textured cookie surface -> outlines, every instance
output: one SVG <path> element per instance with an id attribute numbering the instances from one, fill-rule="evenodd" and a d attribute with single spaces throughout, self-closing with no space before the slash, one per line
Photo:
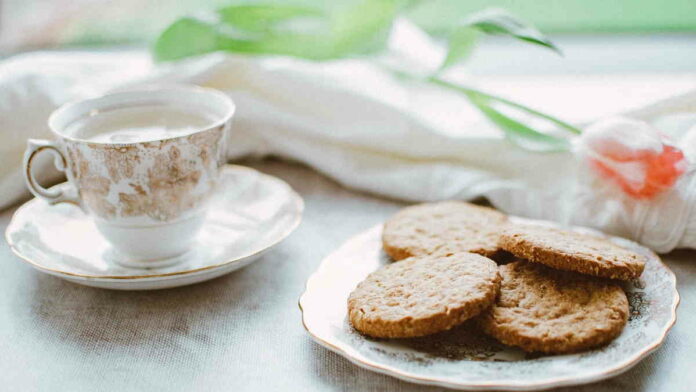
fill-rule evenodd
<path id="1" fill-rule="evenodd" d="M 494 302 L 499 286 L 499 277 L 496 264 L 492 260 L 476 254 L 468 253 L 461 253 L 450 256 L 429 256 L 415 257 L 387 265 L 372 273 L 349 295 L 348 306 L 349 319 L 354 328 L 364 334 L 375 337 L 392 338 L 401 338 L 423 336 L 447 330 L 478 314 Z"/>
<path id="2" fill-rule="evenodd" d="M 482 313 L 477 320 L 483 331 L 506 344 L 520 347 L 526 351 L 552 353 L 569 353 L 599 346 L 612 340 L 619 335 L 626 323 L 629 311 L 627 298 L 622 288 L 610 281 L 568 272 L 555 270 L 538 264 L 519 261 L 498 267 L 502 280 L 499 295 L 494 305 Z"/>
<path id="3" fill-rule="evenodd" d="M 543 264 L 556 269 L 568 270 L 601 277 L 625 280 L 633 279 L 641 275 L 645 265 L 645 260 L 644 256 L 619 246 L 605 239 L 572 231 L 548 227 L 528 225 L 511 225 L 501 234 L 499 244 L 501 248 L 519 257 L 529 261 Z"/>
<path id="4" fill-rule="evenodd" d="M 472 252 L 487 256 L 493 256 L 499 249 L 498 244 L 500 229 L 507 219 L 505 215 L 493 209 L 474 205 L 466 202 L 449 201 L 417 205 L 403 209 L 385 223 L 382 236 L 383 246 L 387 254 L 395 260 L 399 260 L 409 257 L 427 255 L 446 255 L 461 252 Z"/>

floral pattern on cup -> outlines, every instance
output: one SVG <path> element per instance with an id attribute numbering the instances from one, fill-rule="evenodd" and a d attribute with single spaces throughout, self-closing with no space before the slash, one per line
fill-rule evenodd
<path id="1" fill-rule="evenodd" d="M 114 220 L 122 218 L 145 217 L 155 221 L 170 221 L 185 217 L 186 213 L 195 211 L 205 203 L 215 188 L 219 169 L 225 163 L 224 154 L 225 148 L 224 125 L 202 132 L 177 138 L 136 144 L 103 144 L 69 140 L 65 141 L 73 181 L 77 184 L 84 207 L 100 218 Z"/>

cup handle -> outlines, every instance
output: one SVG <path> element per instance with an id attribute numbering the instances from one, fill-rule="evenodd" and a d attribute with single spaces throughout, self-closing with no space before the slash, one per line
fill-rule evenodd
<path id="1" fill-rule="evenodd" d="M 27 143 L 27 148 L 24 154 L 23 165 L 24 176 L 26 184 L 31 193 L 38 198 L 43 199 L 52 205 L 64 202 L 75 204 L 80 206 L 80 201 L 78 197 L 73 195 L 68 194 L 62 190 L 56 189 L 49 190 L 38 184 L 31 167 L 33 159 L 42 151 L 50 151 L 54 156 L 54 164 L 59 171 L 66 172 L 67 168 L 67 161 L 60 149 L 55 143 L 47 140 L 29 139 Z"/>

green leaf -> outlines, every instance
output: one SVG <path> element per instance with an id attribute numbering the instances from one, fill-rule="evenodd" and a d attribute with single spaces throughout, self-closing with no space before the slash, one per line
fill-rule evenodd
<path id="1" fill-rule="evenodd" d="M 580 129 L 568 123 L 550 115 L 541 112 L 516 102 L 500 97 L 488 94 L 478 90 L 472 89 L 468 89 L 473 92 L 474 92 L 480 96 L 484 96 L 488 99 L 525 112 L 530 115 L 549 122 L 557 126 L 561 129 L 572 133 L 578 135 L 582 133 Z"/>
<path id="2" fill-rule="evenodd" d="M 314 8 L 289 5 L 233 5 L 219 9 L 217 12 L 220 22 L 226 24 L 231 25 L 244 30 L 258 32 L 267 32 L 273 30 L 278 30 L 279 25 L 285 23 L 299 20 L 304 22 L 307 20 L 320 20 L 325 17 L 323 10 Z"/>
<path id="3" fill-rule="evenodd" d="M 337 57 L 341 54 L 375 50 L 384 47 L 389 30 L 402 4 L 400 0 L 363 0 L 335 14 L 332 20 L 331 38 L 331 45 Z"/>
<path id="4" fill-rule="evenodd" d="M 490 120 L 504 132 L 508 140 L 523 148 L 534 151 L 552 152 L 569 150 L 570 146 L 569 140 L 565 138 L 551 135 L 536 130 L 515 119 L 511 118 L 494 107 L 493 104 L 505 106 L 520 110 L 533 117 L 545 120 L 574 133 L 581 133 L 578 129 L 573 126 L 551 116 L 529 108 L 523 105 L 470 88 L 454 84 L 437 77 L 431 77 L 428 81 L 439 86 L 462 93 Z"/>
<path id="5" fill-rule="evenodd" d="M 535 130 L 520 122 L 500 112 L 492 106 L 485 100 L 469 97 L 473 104 L 491 121 L 504 131 L 507 139 L 518 146 L 531 151 L 544 152 L 553 152 L 566 151 L 570 149 L 570 142 L 566 139 L 549 135 Z"/>
<path id="6" fill-rule="evenodd" d="M 238 53 L 286 55 L 317 60 L 340 58 L 384 48 L 388 31 L 400 8 L 401 0 L 363 0 L 331 13 L 326 13 L 319 9 L 284 5 L 241 5 L 222 8 L 215 14 L 207 18 L 184 18 L 177 21 L 164 31 L 157 40 L 153 49 L 155 60 L 166 61 L 221 50 Z"/>
<path id="7" fill-rule="evenodd" d="M 475 96 L 484 98 L 490 101 L 494 101 L 513 108 L 518 109 L 532 116 L 549 122 L 557 126 L 561 129 L 578 135 L 582 133 L 580 129 L 568 123 L 550 115 L 541 112 L 516 102 L 497 96 L 475 89 L 454 84 L 437 77 L 432 77 L 428 79 L 428 81 L 437 85 L 466 94 L 468 96 Z"/>
<path id="8" fill-rule="evenodd" d="M 477 31 L 469 26 L 463 26 L 454 30 L 450 36 L 448 42 L 448 53 L 439 70 L 443 70 L 460 62 L 468 57 L 475 47 L 477 35 Z"/>
<path id="9" fill-rule="evenodd" d="M 171 25 L 160 35 L 153 48 L 153 55 L 155 59 L 159 61 L 174 60 L 218 50 L 221 44 L 222 37 L 217 31 L 214 26 L 208 23 L 194 18 L 187 17 L 178 20 Z"/>
<path id="10" fill-rule="evenodd" d="M 157 61 L 168 61 L 221 50 L 239 53 L 258 54 L 281 54 L 314 59 L 325 59 L 328 55 L 324 35 L 326 28 L 315 23 L 310 27 L 314 30 L 287 25 L 292 21 L 310 16 L 318 20 L 327 18 L 317 9 L 281 6 L 232 6 L 224 8 L 205 19 L 189 17 L 178 20 L 163 32 L 156 42 L 152 52 Z"/>
<path id="11" fill-rule="evenodd" d="M 548 48 L 560 54 L 560 50 L 536 28 L 521 21 L 504 10 L 498 9 L 487 9 L 467 17 L 453 30 L 448 39 L 448 52 L 446 57 L 439 69 L 441 71 L 458 63 L 467 58 L 474 48 L 476 41 L 476 31 L 490 34 L 509 35 L 521 40 Z"/>
<path id="12" fill-rule="evenodd" d="M 508 35 L 527 42 L 545 47 L 554 51 L 559 54 L 562 54 L 559 48 L 554 44 L 543 34 L 533 26 L 522 21 L 506 11 L 501 9 L 488 9 L 470 16 L 465 19 L 463 23 L 464 25 L 473 27 L 487 34 Z"/>

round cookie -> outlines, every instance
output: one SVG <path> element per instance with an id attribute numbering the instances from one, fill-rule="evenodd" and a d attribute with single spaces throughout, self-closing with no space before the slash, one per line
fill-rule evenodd
<path id="1" fill-rule="evenodd" d="M 612 340 L 619 335 L 627 321 L 629 311 L 627 298 L 621 287 L 608 281 L 568 272 L 554 270 L 541 265 L 518 261 L 499 267 L 499 271 L 502 278 L 500 293 L 493 306 L 481 314 L 477 320 L 483 331 L 507 345 L 517 346 L 528 352 L 561 353 L 570 353 L 602 345 Z"/>
<path id="2" fill-rule="evenodd" d="M 498 245 L 499 233 L 503 225 L 507 220 L 507 216 L 493 209 L 457 201 L 448 201 L 444 202 L 421 204 L 405 208 L 396 214 L 384 224 L 382 239 L 385 252 L 395 260 L 399 260 L 415 256 L 432 255 L 446 255 L 461 252 L 471 252 L 487 256 L 493 256 L 499 249 Z"/>
<path id="3" fill-rule="evenodd" d="M 542 226 L 526 225 L 511 225 L 501 234 L 499 244 L 501 248 L 519 257 L 535 263 L 540 263 L 556 269 L 567 270 L 606 278 L 626 280 L 637 278 L 642 274 L 645 264 L 644 256 L 619 246 L 606 239 L 601 238 L 568 230 Z"/>
<path id="4" fill-rule="evenodd" d="M 348 298 L 348 313 L 350 322 L 356 330 L 366 335 L 384 338 L 403 338 L 423 336 L 447 330 L 478 314 L 493 303 L 497 294 L 500 279 L 496 265 L 492 260 L 476 254 L 468 253 L 460 253 L 449 256 L 429 256 L 415 257 L 387 265 L 372 273 L 355 288 Z"/>

